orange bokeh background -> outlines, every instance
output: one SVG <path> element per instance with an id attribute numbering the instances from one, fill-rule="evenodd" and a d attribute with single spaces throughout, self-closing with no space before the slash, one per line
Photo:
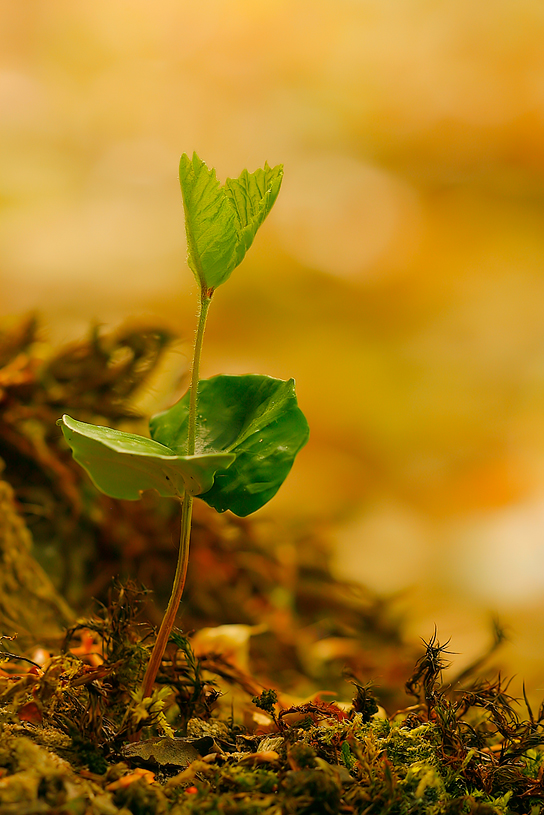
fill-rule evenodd
<path id="1" fill-rule="evenodd" d="M 196 289 L 186 265 L 181 202 L 176 175 L 179 153 L 196 151 L 224 177 L 268 163 L 285 163 L 284 190 L 251 252 L 212 305 L 202 374 L 256 372 L 296 378 L 300 402 L 310 421 L 313 436 L 279 495 L 264 512 L 290 522 L 317 526 L 333 544 L 339 574 L 359 577 L 406 609 L 408 636 L 429 636 L 435 623 L 463 660 L 480 650 L 489 635 L 487 617 L 495 609 L 513 630 L 505 658 L 536 695 L 543 682 L 544 551 L 544 8 L 539 0 L 428 3 L 424 0 L 205 0 L 199 4 L 175 0 L 35 0 L 17 3 L 0 1 L 0 199 L 1 315 L 38 309 L 52 344 L 82 336 L 93 319 L 112 326 L 127 318 L 154 316 L 191 338 Z M 163 406 L 157 389 L 142 396 L 151 411 Z M 185 345 L 169 361 L 182 368 Z"/>

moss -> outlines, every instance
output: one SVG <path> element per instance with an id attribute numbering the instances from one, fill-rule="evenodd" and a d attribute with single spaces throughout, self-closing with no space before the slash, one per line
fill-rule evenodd
<path id="1" fill-rule="evenodd" d="M 114 795 L 114 801 L 117 807 L 124 807 L 134 815 L 159 815 L 166 811 L 166 803 L 163 795 L 146 781 L 142 779 L 134 782 L 127 787 L 117 790 Z"/>
<path id="2" fill-rule="evenodd" d="M 81 737 L 76 733 L 73 734 L 72 743 L 72 750 L 77 760 L 83 764 L 91 773 L 102 775 L 106 773 L 109 766 L 102 751 L 98 749 L 96 745 L 86 739 Z"/>
<path id="3" fill-rule="evenodd" d="M 316 765 L 316 752 L 309 744 L 304 741 L 299 741 L 292 745 L 288 753 L 289 763 L 292 769 L 313 769 Z"/>
<path id="4" fill-rule="evenodd" d="M 297 713 L 307 714 L 308 704 L 289 708 L 291 719 L 278 715 L 278 731 L 263 738 L 239 738 L 240 726 L 228 721 L 190 719 L 188 729 L 191 737 L 217 751 L 197 760 L 180 773 L 155 766 L 156 782 L 151 784 L 145 777 L 132 780 L 130 763 L 111 764 L 103 777 L 97 773 L 108 752 L 107 742 L 91 744 L 82 737 L 72 739 L 72 755 L 89 768 L 84 779 L 54 753 L 66 749 L 66 737 L 51 738 L 46 729 L 29 725 L 5 725 L 0 750 L 0 766 L 5 771 L 0 781 L 0 811 L 10 815 L 17 802 L 90 815 L 164 815 L 331 815 L 362 812 L 376 815 L 538 815 L 544 795 L 540 782 L 543 734 L 541 721 L 525 722 L 488 710 L 491 701 L 511 707 L 499 685 L 480 686 L 471 702 L 486 700 L 485 717 L 477 709 L 465 712 L 491 746 L 497 743 L 497 732 L 489 725 L 498 719 L 507 737 L 510 727 L 517 740 L 510 742 L 503 735 L 503 750 L 469 747 L 475 736 L 472 729 L 465 730 L 453 715 L 463 710 L 466 699 L 447 697 L 447 687 L 437 686 L 434 691 L 442 706 L 440 716 L 434 715 L 432 707 L 420 711 L 419 719 L 405 713 L 390 720 L 375 717 L 366 722 L 364 713 L 353 710 L 342 716 L 335 707 L 315 705 L 309 726 L 301 728 Z M 49 749 L 14 731 L 18 728 L 49 743 Z M 444 732 L 443 721 L 456 721 L 460 733 Z M 128 775 L 127 785 L 108 793 L 108 785 L 122 779 Z M 63 708 L 59 687 L 52 693 L 58 710 Z M 79 679 L 78 669 L 68 675 Z M 431 720 L 417 723 L 426 714 Z"/>
<path id="5" fill-rule="evenodd" d="M 254 768 L 250 770 L 244 767 L 239 766 L 227 767 L 221 772 L 218 783 L 220 791 L 226 791 L 230 789 L 236 792 L 253 792 L 265 794 L 271 794 L 277 791 L 278 785 L 278 777 L 277 773 L 264 769 Z"/>
<path id="6" fill-rule="evenodd" d="M 259 794 L 248 797 L 244 794 L 233 795 L 211 793 L 207 790 L 202 790 L 196 794 L 187 795 L 184 801 L 176 806 L 173 811 L 173 815 L 284 815 L 283 807 L 274 796 L 260 795 Z"/>
<path id="7" fill-rule="evenodd" d="M 94 795 L 94 791 L 88 781 L 79 777 L 72 769 L 69 764 L 50 750 L 36 744 L 26 736 L 3 736 L 2 764 L 10 769 L 9 773 L 0 778 L 0 811 L 6 815 L 16 814 L 17 808 L 27 804 L 29 811 L 48 811 L 49 807 L 62 809 L 66 804 L 67 812 L 73 801 L 78 799 L 89 804 Z M 77 815 L 77 805 L 71 810 Z"/>

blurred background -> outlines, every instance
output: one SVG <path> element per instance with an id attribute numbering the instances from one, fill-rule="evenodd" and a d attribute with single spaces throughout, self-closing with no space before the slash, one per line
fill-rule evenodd
<path id="1" fill-rule="evenodd" d="M 313 434 L 279 495 L 261 512 L 284 523 L 315 527 L 330 541 L 339 577 L 355 577 L 387 596 L 405 613 L 408 637 L 429 637 L 435 625 L 462 662 L 477 654 L 490 638 L 490 615 L 497 612 L 511 635 L 503 660 L 537 694 L 544 686 L 544 234 L 544 7 L 539 0 L 430 3 L 426 0 L 206 0 L 198 4 L 180 0 L 33 0 L 23 3 L 0 1 L 0 226 L 1 286 L 0 316 L 38 311 L 52 346 L 83 337 L 94 320 L 111 328 L 127 318 L 157 319 L 183 336 L 163 375 L 171 381 L 183 367 L 194 328 L 196 287 L 187 266 L 177 168 L 180 153 L 196 151 L 224 179 L 267 162 L 285 164 L 284 189 L 249 255 L 213 302 L 204 354 L 203 374 L 255 372 L 294 379 Z M 164 407 L 159 386 L 144 396 L 149 411 Z"/>

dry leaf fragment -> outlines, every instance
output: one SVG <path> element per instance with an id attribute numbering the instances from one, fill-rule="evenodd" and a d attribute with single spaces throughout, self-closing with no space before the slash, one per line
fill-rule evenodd
<path id="1" fill-rule="evenodd" d="M 173 766 L 186 767 L 192 762 L 207 754 L 213 746 L 214 742 L 213 737 L 205 736 L 198 739 L 190 739 L 162 737 L 156 737 L 136 743 L 125 745 L 122 750 L 124 757 L 128 759 L 152 763 L 162 766 L 169 765 Z"/>
<path id="2" fill-rule="evenodd" d="M 211 773 L 212 769 L 209 764 L 204 759 L 200 759 L 194 761 L 184 770 L 168 780 L 165 785 L 165 788 L 174 788 L 178 786 L 191 783 L 196 777 L 205 776 Z"/>
<path id="3" fill-rule="evenodd" d="M 149 783 L 154 782 L 155 774 L 147 769 L 141 768 L 137 768 L 132 772 L 122 777 L 116 781 L 112 782 L 106 786 L 106 790 L 111 791 L 127 787 L 134 782 L 142 778 Z"/>
<path id="4" fill-rule="evenodd" d="M 261 751 L 247 755 L 240 759 L 239 764 L 244 765 L 255 766 L 261 764 L 272 764 L 278 762 L 280 757 L 276 751 L 272 750 L 268 750 L 266 751 Z"/>
<path id="5" fill-rule="evenodd" d="M 42 711 L 36 702 L 32 701 L 24 705 L 18 710 L 17 714 L 20 721 L 25 721 L 34 724 L 41 724 L 43 720 Z"/>
<path id="6" fill-rule="evenodd" d="M 103 653 L 103 646 L 96 634 L 86 629 L 80 630 L 80 645 L 69 649 L 71 653 L 79 657 L 93 667 L 97 667 L 104 662 Z"/>

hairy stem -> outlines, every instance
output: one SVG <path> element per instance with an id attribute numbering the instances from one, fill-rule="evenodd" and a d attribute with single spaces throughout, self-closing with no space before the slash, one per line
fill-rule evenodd
<path id="1" fill-rule="evenodd" d="M 182 503 L 180 541 L 176 571 L 172 591 L 145 674 L 142 687 L 143 698 L 151 696 L 153 687 L 167 643 L 174 625 L 185 584 L 188 562 L 193 501 L 193 496 L 186 493 Z M 199 372 L 203 338 L 212 293 L 202 289 L 191 371 L 191 378 L 189 400 L 187 455 L 195 454 Z"/>

